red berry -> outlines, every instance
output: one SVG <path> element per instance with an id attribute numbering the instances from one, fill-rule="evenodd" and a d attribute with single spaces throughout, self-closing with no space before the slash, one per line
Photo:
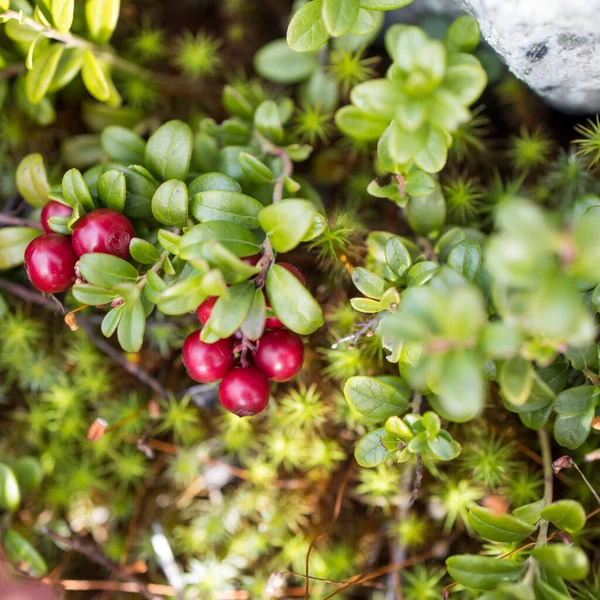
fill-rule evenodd
<path id="1" fill-rule="evenodd" d="M 219 396 L 222 405 L 229 411 L 241 417 L 255 415 L 263 411 L 269 403 L 269 382 L 266 376 L 260 371 L 251 367 L 246 368 L 238 367 L 230 371 L 223 379 L 220 385 Z"/>
<path id="2" fill-rule="evenodd" d="M 233 367 L 234 359 L 232 341 L 228 338 L 220 340 L 213 344 L 209 344 L 201 341 L 199 330 L 186 337 L 183 347 L 183 362 L 190 377 L 195 380 L 202 383 L 211 383 L 221 380 Z"/>
<path id="3" fill-rule="evenodd" d="M 115 255 L 123 259 L 129 258 L 129 243 L 134 234 L 133 226 L 127 217 L 111 209 L 97 209 L 85 215 L 75 224 L 72 236 L 73 249 L 78 257 L 88 253 L 96 252 Z"/>
<path id="4" fill-rule="evenodd" d="M 29 279 L 38 290 L 48 293 L 56 293 L 64 291 L 71 287 L 76 280 L 75 267 L 77 260 L 72 248 L 69 238 L 55 233 L 51 233 L 36 238 L 30 242 L 26 249 L 24 265 Z"/>
<path id="5" fill-rule="evenodd" d="M 255 357 L 255 364 L 268 378 L 278 382 L 287 381 L 296 375 L 301 369 L 304 355 L 304 346 L 300 337 L 289 330 L 274 330 L 266 333 L 261 337 Z"/>
<path id="6" fill-rule="evenodd" d="M 206 324 L 210 317 L 213 308 L 215 304 L 219 297 L 214 295 L 213 297 L 209 297 L 198 307 L 197 311 L 197 315 L 200 321 L 203 325 Z"/>
<path id="7" fill-rule="evenodd" d="M 302 284 L 306 286 L 306 280 L 301 270 L 296 266 L 286 262 L 275 263 L 284 268 L 294 275 Z M 283 323 L 276 317 L 274 316 L 272 317 L 268 317 L 265 321 L 265 327 L 268 329 L 280 329 L 284 327 Z M 270 308 L 271 306 L 267 300 L 266 306 Z"/>
<path id="8" fill-rule="evenodd" d="M 256 266 L 259 261 L 262 257 L 261 253 L 242 258 L 241 261 L 251 266 Z"/>
<path id="9" fill-rule="evenodd" d="M 53 232 L 48 223 L 49 219 L 56 216 L 64 216 L 71 217 L 73 209 L 71 207 L 56 201 L 49 201 L 43 208 L 41 212 L 40 219 L 41 224 L 44 231 L 49 234 Z"/>

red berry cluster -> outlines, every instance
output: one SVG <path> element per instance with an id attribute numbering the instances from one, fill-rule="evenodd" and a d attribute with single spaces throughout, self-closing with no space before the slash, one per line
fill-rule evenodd
<path id="1" fill-rule="evenodd" d="M 236 354 L 244 350 L 245 341 L 239 331 L 232 338 L 222 339 L 213 344 L 202 342 L 199 330 L 191 334 L 185 341 L 183 347 L 183 362 L 191 378 L 202 383 L 210 383 L 222 380 L 219 389 L 219 397 L 222 404 L 229 411 L 239 416 L 251 416 L 262 412 L 268 404 L 270 388 L 269 381 L 284 382 L 295 376 L 301 370 L 304 354 L 304 346 L 300 336 L 284 328 L 283 324 L 276 316 L 266 318 L 265 325 L 266 331 L 254 345 L 249 346 L 251 355 L 248 360 L 245 354 L 240 366 L 236 366 Z M 203 325 L 207 323 L 218 297 L 210 297 L 197 308 L 197 315 Z M 277 264 L 291 272 L 306 286 L 306 281 L 301 271 L 293 265 L 282 262 Z M 245 260 L 251 264 L 256 264 L 260 258 L 259 254 Z"/>
<path id="2" fill-rule="evenodd" d="M 129 243 L 134 234 L 133 226 L 127 217 L 110 209 L 99 209 L 91 211 L 76 222 L 71 238 L 52 232 L 48 222 L 52 216 L 69 216 L 73 213 L 70 207 L 55 201 L 51 201 L 46 204 L 41 213 L 41 225 L 46 234 L 34 239 L 28 246 L 25 252 L 25 267 L 29 280 L 38 290 L 48 293 L 56 293 L 66 291 L 76 282 L 76 263 L 79 257 L 91 252 L 110 254 L 126 259 L 129 255 Z"/>

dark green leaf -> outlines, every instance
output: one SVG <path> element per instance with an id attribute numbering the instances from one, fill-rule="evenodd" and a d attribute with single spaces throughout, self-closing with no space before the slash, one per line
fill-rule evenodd
<path id="1" fill-rule="evenodd" d="M 489 540 L 500 542 L 514 542 L 522 540 L 532 534 L 536 529 L 535 527 L 514 517 L 515 516 L 498 514 L 487 508 L 477 506 L 470 509 L 468 516 L 469 523 L 476 533 Z"/>
<path id="2" fill-rule="evenodd" d="M 361 414 L 374 419 L 383 420 L 391 416 L 400 415 L 406 411 L 409 405 L 410 391 L 405 385 L 403 390 L 372 377 L 356 376 L 348 379 L 344 387 L 344 395 L 351 407 Z"/>
<path id="3" fill-rule="evenodd" d="M 316 212 L 313 204 L 307 200 L 284 200 L 276 204 L 269 205 L 261 210 L 258 219 L 260 225 L 267 234 L 274 248 L 280 252 L 288 252 L 297 246 L 307 234 L 313 224 Z"/>
<path id="4" fill-rule="evenodd" d="M 125 304 L 117 329 L 117 335 L 119 343 L 126 352 L 137 352 L 141 349 L 143 342 L 146 321 L 143 304 L 140 300 Z"/>
<path id="5" fill-rule="evenodd" d="M 138 277 L 137 271 L 131 264 L 115 256 L 99 253 L 89 253 L 82 255 L 78 262 L 79 271 L 81 275 L 85 280 L 93 285 L 108 289 L 113 289 L 118 285 L 124 283 L 132 283 L 136 281 Z"/>
<path id="6" fill-rule="evenodd" d="M 586 518 L 586 513 L 582 505 L 578 502 L 571 500 L 561 500 L 552 503 L 545 507 L 541 512 L 541 518 L 551 522 L 560 529 L 569 533 L 575 533 L 581 530 L 585 526 Z"/>
<path id="7" fill-rule="evenodd" d="M 541 513 L 544 508 L 545 504 L 544 500 L 540 500 L 517 508 L 513 511 L 513 515 L 519 520 L 532 525 L 538 522 L 541 517 Z"/>
<path id="8" fill-rule="evenodd" d="M 43 470 L 39 460 L 31 456 L 22 456 L 16 460 L 12 468 L 21 490 L 27 492 L 31 492 L 39 487 L 43 478 Z"/>
<path id="9" fill-rule="evenodd" d="M 72 287 L 73 296 L 81 303 L 96 306 L 108 304 L 118 297 L 118 294 L 111 290 L 108 290 L 94 285 L 84 284 L 78 284 Z"/>
<path id="10" fill-rule="evenodd" d="M 385 429 L 381 428 L 366 434 L 358 443 L 355 449 L 354 455 L 359 465 L 363 467 L 370 468 L 375 467 L 385 462 L 392 454 L 383 443 L 382 439 L 388 435 Z"/>
<path id="11" fill-rule="evenodd" d="M 188 187 L 189 196 L 191 197 L 200 192 L 219 190 L 223 191 L 242 192 L 242 188 L 236 180 L 229 176 L 222 173 L 210 172 L 194 178 Z"/>
<path id="12" fill-rule="evenodd" d="M 385 257 L 389 267 L 398 277 L 402 277 L 412 266 L 412 259 L 406 247 L 399 237 L 393 236 L 388 239 L 385 248 Z"/>
<path id="13" fill-rule="evenodd" d="M 212 221 L 229 221 L 246 227 L 250 229 L 256 229 L 259 225 L 259 214 L 263 209 L 263 205 L 253 198 L 238 192 L 215 190 L 197 193 L 193 196 L 191 204 L 191 213 L 199 222 Z"/>
<path id="14" fill-rule="evenodd" d="M 40 208 L 44 206 L 48 201 L 48 196 L 50 188 L 42 155 L 38 153 L 28 155 L 19 162 L 16 172 L 16 184 L 20 194 L 28 203 L 35 207 Z"/>
<path id="15" fill-rule="evenodd" d="M 193 137 L 190 127 L 182 121 L 172 120 L 159 127 L 148 140 L 145 149 L 145 162 L 151 172 L 164 181 L 171 179 L 185 180 L 187 175 L 192 155 Z"/>
<path id="16" fill-rule="evenodd" d="M 518 356 L 516 356 L 503 362 L 499 372 L 499 382 L 503 396 L 513 405 L 523 405 L 530 395 L 532 388 L 534 375 L 534 371 L 530 361 Z"/>
<path id="17" fill-rule="evenodd" d="M 74 206 L 79 203 L 87 211 L 91 211 L 95 208 L 93 199 L 80 171 L 76 169 L 71 169 L 65 173 L 62 182 L 62 191 L 65 199 L 69 205 Z"/>
<path id="18" fill-rule="evenodd" d="M 550 544 L 536 549 L 532 552 L 532 556 L 546 569 L 558 576 L 571 581 L 580 580 L 584 579 L 587 575 L 589 571 L 589 561 L 584 551 L 580 548 L 573 546 L 569 546 L 562 544 Z"/>
<path id="19" fill-rule="evenodd" d="M 138 238 L 132 238 L 129 247 L 132 258 L 136 261 L 143 264 L 153 264 L 160 259 L 160 252 L 151 244 L 145 240 Z"/>
<path id="20" fill-rule="evenodd" d="M 257 183 L 270 183 L 274 180 L 274 175 L 270 168 L 257 158 L 250 154 L 242 151 L 239 156 L 240 165 L 246 177 L 251 181 Z"/>
<path id="21" fill-rule="evenodd" d="M 184 182 L 172 179 L 161 184 L 156 191 L 152 199 L 152 212 L 155 219 L 165 225 L 180 227 L 186 227 L 188 219 L 188 193 L 187 188 Z"/>
<path id="22" fill-rule="evenodd" d="M 192 312 L 206 299 L 207 295 L 201 287 L 202 280 L 202 276 L 196 276 L 180 281 L 160 292 L 156 298 L 156 304 L 161 312 L 168 315 L 179 315 Z"/>
<path id="23" fill-rule="evenodd" d="M 283 131 L 281 119 L 277 104 L 273 101 L 269 100 L 264 100 L 258 107 L 254 115 L 254 125 L 259 132 L 276 143 L 280 143 L 283 139 Z"/>
<path id="24" fill-rule="evenodd" d="M 111 125 L 102 130 L 101 139 L 102 146 L 109 159 L 125 165 L 139 164 L 143 164 L 145 159 L 145 141 L 139 136 L 132 131 L 121 126 Z"/>
<path id="25" fill-rule="evenodd" d="M 475 281 L 479 273 L 482 262 L 482 253 L 479 243 L 475 241 L 470 240 L 460 242 L 452 247 L 447 259 L 447 264 L 460 273 L 466 278 L 471 281 Z"/>
<path id="26" fill-rule="evenodd" d="M 255 295 L 255 288 L 253 282 L 243 282 L 229 287 L 229 298 L 221 297 L 217 301 L 213 308 L 212 312 L 206 327 L 213 333 L 221 338 L 230 337 L 240 327 L 247 317 L 251 309 Z"/>
<path id="27" fill-rule="evenodd" d="M 250 230 L 238 224 L 227 221 L 210 221 L 192 227 L 185 232 L 179 245 L 181 257 L 187 259 L 204 257 L 202 250 L 202 243 L 211 240 L 216 240 L 228 250 L 241 257 L 251 256 L 260 252 L 260 246 L 256 237 Z"/>
<path id="28" fill-rule="evenodd" d="M 122 304 L 111 309 L 105 316 L 102 321 L 101 330 L 104 336 L 108 338 L 112 336 L 116 330 L 123 313 L 125 306 Z"/>
<path id="29" fill-rule="evenodd" d="M 217 268 L 221 271 L 226 282 L 230 284 L 237 283 L 244 281 L 258 273 L 259 269 L 246 264 L 224 246 L 215 240 L 211 240 L 204 243 L 201 247 L 204 259 L 213 267 Z"/>
<path id="30" fill-rule="evenodd" d="M 590 385 L 580 385 L 563 391 L 554 399 L 554 409 L 559 415 L 570 416 L 585 414 L 596 407 L 600 398 L 600 388 Z"/>
<path id="31" fill-rule="evenodd" d="M 594 409 L 590 409 L 587 413 L 579 414 L 570 416 L 558 415 L 555 421 L 554 428 L 554 435 L 557 442 L 561 445 L 571 449 L 575 449 L 582 445 L 589 435 L 591 430 L 592 420 L 594 416 Z"/>
<path id="32" fill-rule="evenodd" d="M 499 560 L 491 557 L 474 555 L 454 555 L 446 560 L 447 571 L 457 582 L 467 587 L 485 590 L 492 590 L 498 585 L 504 582 L 515 582 L 522 576 L 524 569 L 521 564 L 505 560 Z"/>
<path id="33" fill-rule="evenodd" d="M 124 174 L 116 170 L 110 170 L 103 173 L 98 180 L 98 194 L 103 204 L 108 208 L 120 212 L 124 210 L 126 199 L 126 179 Z"/>
<path id="34" fill-rule="evenodd" d="M 265 327 L 266 309 L 266 304 L 263 291 L 258 289 L 255 291 L 253 300 L 248 314 L 241 326 L 242 333 L 250 340 L 255 341 L 259 339 L 262 335 Z"/>

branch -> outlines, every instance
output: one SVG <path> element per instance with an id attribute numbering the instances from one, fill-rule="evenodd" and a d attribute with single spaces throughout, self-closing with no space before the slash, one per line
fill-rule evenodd
<path id="1" fill-rule="evenodd" d="M 157 600 L 157 596 L 149 591 L 146 585 L 136 577 L 126 572 L 124 569 L 104 555 L 98 547 L 94 544 L 89 543 L 77 538 L 67 538 L 46 527 L 41 528 L 42 534 L 65 546 L 71 550 L 85 556 L 97 564 L 102 566 L 120 578 L 138 586 L 138 592 L 148 600 Z"/>
<path id="2" fill-rule="evenodd" d="M 350 347 L 354 347 L 359 340 L 363 335 L 367 335 L 367 337 L 373 336 L 380 321 L 386 313 L 388 311 L 382 311 L 375 317 L 363 323 L 355 323 L 355 326 L 359 327 L 359 330 L 353 334 L 351 334 L 340 339 L 331 345 L 331 349 L 335 350 L 342 344 L 349 341 L 351 342 Z"/>
<path id="3" fill-rule="evenodd" d="M 139 366 L 127 360 L 123 353 L 116 349 L 109 343 L 95 334 L 89 324 L 81 318 L 80 325 L 86 333 L 90 341 L 99 349 L 121 366 L 130 374 L 134 376 L 158 395 L 162 397 L 167 397 L 167 391 L 158 381 Z"/>
<path id="4" fill-rule="evenodd" d="M 21 299 L 29 303 L 37 304 L 55 312 L 64 312 L 62 305 L 56 299 L 47 297 L 18 284 L 2 279 L 0 279 L 0 288 L 12 295 Z"/>
<path id="5" fill-rule="evenodd" d="M 0 224 L 14 226 L 24 226 L 42 230 L 42 227 L 40 223 L 22 218 L 0 213 Z"/>

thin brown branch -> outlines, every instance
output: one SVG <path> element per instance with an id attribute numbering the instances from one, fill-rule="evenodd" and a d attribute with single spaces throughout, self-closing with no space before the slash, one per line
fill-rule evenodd
<path id="1" fill-rule="evenodd" d="M 21 285 L 2 279 L 0 279 L 0 288 L 8 293 L 25 301 L 26 302 L 39 305 L 54 312 L 62 312 L 61 309 L 62 305 L 53 298 L 44 296 Z"/>
<path id="2" fill-rule="evenodd" d="M 15 226 L 23 226 L 37 229 L 42 230 L 42 225 L 38 222 L 34 221 L 23 218 L 1 213 L 0 214 L 0 224 L 4 225 Z M 0 73 L 0 80 L 1 78 L 1 71 Z"/>

